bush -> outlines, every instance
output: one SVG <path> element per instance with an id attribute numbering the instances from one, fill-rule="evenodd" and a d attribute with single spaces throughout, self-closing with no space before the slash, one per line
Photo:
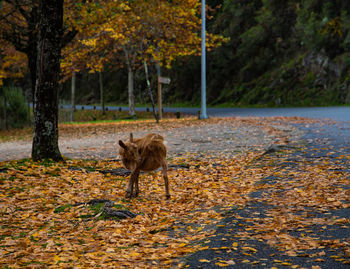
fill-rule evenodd
<path id="1" fill-rule="evenodd" d="M 14 87 L 4 87 L 2 93 L 6 97 L 7 109 L 7 120 L 9 128 L 20 128 L 24 127 L 27 123 L 28 113 L 26 105 L 26 101 L 24 96 L 22 92 L 22 89 Z M 0 105 L 0 116 L 1 120 L 0 129 L 5 128 L 5 121 L 3 97 L 1 102 Z"/>

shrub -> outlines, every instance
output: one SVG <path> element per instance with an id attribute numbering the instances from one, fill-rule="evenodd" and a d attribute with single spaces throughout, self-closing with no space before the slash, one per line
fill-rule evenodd
<path id="1" fill-rule="evenodd" d="M 7 120 L 9 128 L 21 128 L 25 126 L 27 122 L 28 114 L 26 105 L 26 101 L 21 88 L 13 87 L 4 87 L 2 93 L 6 97 L 7 111 Z M 1 120 L 0 129 L 5 127 L 4 109 L 4 105 L 3 100 L 0 104 L 0 114 Z"/>

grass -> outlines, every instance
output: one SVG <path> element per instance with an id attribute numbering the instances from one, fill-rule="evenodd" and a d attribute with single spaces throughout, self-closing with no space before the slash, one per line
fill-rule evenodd
<path id="1" fill-rule="evenodd" d="M 63 124 L 61 123 L 72 125 L 77 124 L 91 124 L 106 123 L 127 122 L 142 121 L 144 120 L 155 121 L 154 117 L 153 112 L 149 111 L 149 112 L 143 111 L 145 112 L 136 111 L 136 117 L 132 118 L 128 115 L 128 111 L 106 111 L 105 115 L 102 115 L 102 112 L 97 110 L 77 110 L 74 114 L 74 122 L 66 122 L 69 118 L 70 109 L 60 109 L 59 114 L 59 124 Z M 17 140 L 28 140 L 32 139 L 33 131 L 33 127 L 26 127 L 20 129 L 0 130 L 0 142 L 5 142 Z M 176 118 L 175 113 L 170 113 L 166 112 L 162 114 L 164 119 Z"/>
<path id="2" fill-rule="evenodd" d="M 136 111 L 136 116 L 130 116 L 127 111 L 106 111 L 104 116 L 101 111 L 97 110 L 78 110 L 74 112 L 74 121 L 69 123 L 77 124 L 82 123 L 104 123 L 115 122 L 128 121 L 143 120 L 147 119 L 154 120 L 154 115 L 152 111 Z M 164 112 L 162 117 L 166 119 L 169 118 L 174 118 L 176 117 L 175 113 Z M 70 113 L 68 109 L 61 109 L 60 112 L 62 114 L 66 113 Z"/>

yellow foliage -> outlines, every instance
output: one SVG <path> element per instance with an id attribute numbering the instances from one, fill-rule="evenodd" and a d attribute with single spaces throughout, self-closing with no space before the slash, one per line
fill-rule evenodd
<path id="1" fill-rule="evenodd" d="M 191 0 L 173 1 L 159 0 L 149 1 L 137 0 L 126 3 L 122 1 L 104 1 L 101 6 L 88 4 L 82 8 L 80 17 L 81 25 L 76 44 L 67 48 L 63 53 L 62 70 L 68 76 L 72 70 L 87 68 L 93 70 L 100 70 L 102 65 L 106 63 L 119 63 L 116 57 L 129 63 L 141 64 L 144 58 L 147 60 L 152 59 L 170 68 L 172 62 L 178 57 L 200 53 L 200 45 L 201 41 L 200 32 L 201 21 L 199 15 L 201 6 L 199 1 Z M 207 34 L 207 50 L 220 45 L 229 39 L 217 35 Z M 97 56 L 100 60 L 96 61 Z"/>

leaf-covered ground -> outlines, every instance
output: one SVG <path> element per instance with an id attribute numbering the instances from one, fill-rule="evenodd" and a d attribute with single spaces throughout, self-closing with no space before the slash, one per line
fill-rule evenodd
<path id="1" fill-rule="evenodd" d="M 207 239 L 206 249 L 189 256 L 186 261 L 189 268 L 210 268 L 217 267 L 250 268 L 348 268 L 350 264 L 350 142 L 349 128 L 330 126 L 313 127 L 311 134 L 309 128 L 306 137 L 309 143 L 298 149 L 290 150 L 264 155 L 248 165 L 247 169 L 260 178 L 256 183 L 249 195 L 249 200 L 244 207 L 233 207 L 225 219 L 220 222 L 220 227 L 213 236 Z"/>
<path id="2" fill-rule="evenodd" d="M 338 148 L 323 142 L 322 136 L 311 139 L 322 142 L 312 147 L 308 144 L 295 149 L 282 148 L 281 152 L 265 154 L 254 152 L 227 158 L 215 156 L 200 157 L 193 153 L 168 160 L 173 166 L 169 173 L 172 198 L 166 201 L 163 182 L 159 172 L 141 174 L 141 195 L 136 199 L 124 200 L 127 177 L 112 173 L 121 167 L 120 161 L 108 161 L 68 160 L 64 163 L 55 163 L 48 161 L 36 163 L 28 159 L 0 163 L 0 264 L 4 267 L 79 267 L 160 268 L 171 267 L 206 268 L 225 267 L 250 268 L 254 266 L 258 268 L 284 267 L 327 268 L 331 265 L 348 266 L 350 251 L 349 194 L 350 178 L 349 164 L 350 154 L 348 148 Z M 109 218 L 103 213 L 101 204 L 93 205 L 84 204 L 92 199 L 106 199 L 114 201 L 116 209 L 124 209 L 138 214 L 135 218 L 121 219 Z"/>

